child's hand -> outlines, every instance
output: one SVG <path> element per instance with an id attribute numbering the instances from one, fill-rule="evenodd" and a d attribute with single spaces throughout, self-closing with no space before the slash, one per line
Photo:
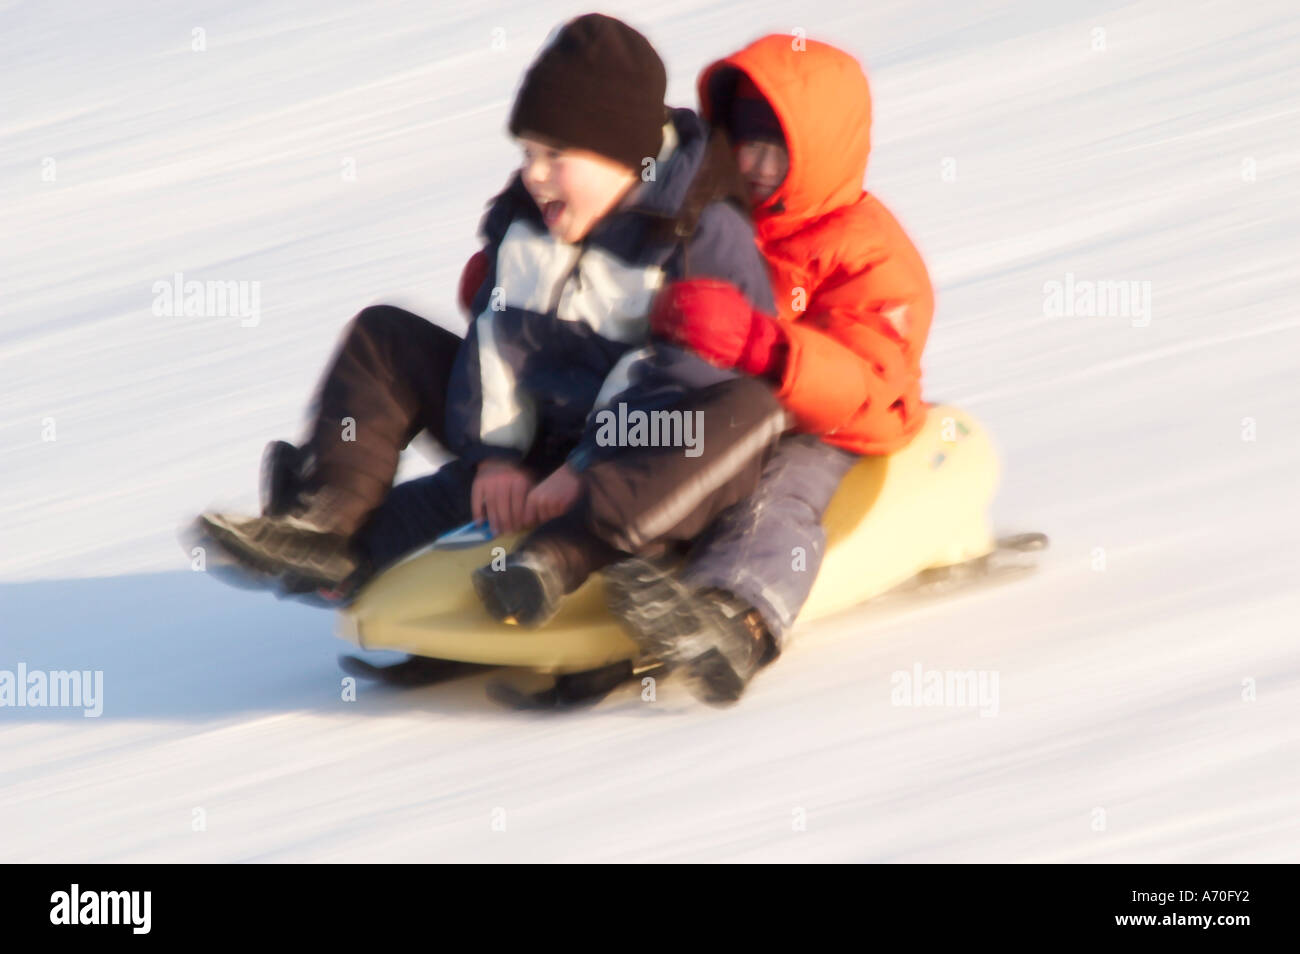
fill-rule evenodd
<path id="1" fill-rule="evenodd" d="M 528 494 L 524 516 L 525 525 L 532 526 L 542 523 L 559 516 L 567 511 L 578 501 L 583 489 L 582 479 L 566 463 L 558 468 Z"/>
<path id="2" fill-rule="evenodd" d="M 494 535 L 512 533 L 528 525 L 525 521 L 525 503 L 534 485 L 534 480 L 527 471 L 515 464 L 498 460 L 487 459 L 478 464 L 471 491 L 472 514 L 476 521 L 488 520 Z"/>

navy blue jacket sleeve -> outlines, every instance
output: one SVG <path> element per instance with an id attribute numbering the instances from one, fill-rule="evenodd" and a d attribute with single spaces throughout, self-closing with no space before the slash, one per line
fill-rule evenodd
<path id="1" fill-rule="evenodd" d="M 755 242 L 753 228 L 741 212 L 728 202 L 714 202 L 707 206 L 700 215 L 698 226 L 685 251 L 682 275 L 672 277 L 685 279 L 706 277 L 722 279 L 737 286 L 756 309 L 770 315 L 775 313 L 775 304 L 768 270 Z"/>
<path id="2" fill-rule="evenodd" d="M 476 464 L 488 458 L 518 462 L 524 458 L 535 434 L 536 426 L 534 408 L 519 388 L 514 368 L 502 351 L 510 345 L 494 326 L 513 317 L 494 308 L 493 296 L 496 284 L 496 254 L 500 245 L 502 229 L 494 220 L 505 219 L 498 202 L 489 213 L 482 231 L 488 242 L 489 269 L 471 304 L 473 316 L 465 340 L 458 351 L 450 376 L 445 412 L 447 448 L 464 460 Z"/>

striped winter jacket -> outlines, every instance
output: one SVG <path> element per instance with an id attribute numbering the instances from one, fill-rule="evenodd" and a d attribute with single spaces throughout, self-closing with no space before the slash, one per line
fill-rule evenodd
<path id="1" fill-rule="evenodd" d="M 625 200 L 597 223 L 581 243 L 572 246 L 551 236 L 518 174 L 491 203 L 480 227 L 490 268 L 471 304 L 472 322 L 453 369 L 447 401 L 447 432 L 451 450 L 472 463 L 491 457 L 517 461 L 528 459 L 554 466 L 568 457 L 579 470 L 592 453 L 593 432 L 583 430 L 597 399 L 622 389 L 621 385 L 605 386 L 608 379 L 629 380 L 628 365 L 646 343 L 650 303 L 662 284 L 685 277 L 717 277 L 736 284 L 756 307 L 771 313 L 773 302 L 768 272 L 756 247 L 727 145 L 690 109 L 671 109 L 653 179 L 636 184 Z"/>

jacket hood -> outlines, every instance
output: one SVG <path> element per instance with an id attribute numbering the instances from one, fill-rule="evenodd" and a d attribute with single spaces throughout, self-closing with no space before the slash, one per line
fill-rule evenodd
<path id="1" fill-rule="evenodd" d="M 706 67 L 699 76 L 698 87 L 702 116 L 716 125 L 725 125 L 739 72 L 746 74 L 770 104 L 782 126 L 789 158 L 789 172 L 773 195 L 753 210 L 761 231 L 786 233 L 805 221 L 860 199 L 870 145 L 870 94 L 864 70 L 853 56 L 832 46 L 810 39 L 800 41 L 800 50 L 791 34 L 776 34 L 763 37 L 743 49 Z"/>

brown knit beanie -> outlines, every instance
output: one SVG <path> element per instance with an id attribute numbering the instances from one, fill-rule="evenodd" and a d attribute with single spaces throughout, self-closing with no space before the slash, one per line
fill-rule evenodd
<path id="1" fill-rule="evenodd" d="M 644 36 L 621 21 L 601 14 L 586 14 L 566 23 L 534 60 L 523 78 L 507 127 L 513 136 L 532 133 L 569 147 L 591 150 L 638 172 L 644 158 L 657 156 L 662 143 L 662 127 L 665 120 L 666 70 L 660 58 Z"/>

